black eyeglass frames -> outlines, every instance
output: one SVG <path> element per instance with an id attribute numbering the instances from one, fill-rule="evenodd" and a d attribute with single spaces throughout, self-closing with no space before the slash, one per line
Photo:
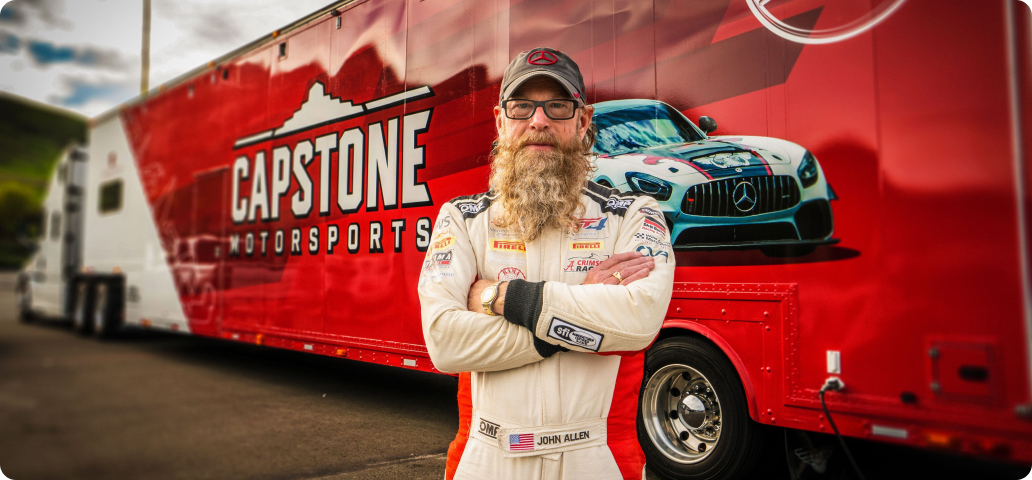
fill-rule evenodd
<path id="1" fill-rule="evenodd" d="M 553 120 L 567 120 L 574 117 L 577 109 L 577 101 L 568 99 L 555 99 L 543 101 L 534 101 L 526 99 L 510 99 L 502 101 L 502 107 L 507 118 L 517 120 L 526 120 L 532 117 L 537 108 L 541 107 L 544 111 L 547 117 Z"/>

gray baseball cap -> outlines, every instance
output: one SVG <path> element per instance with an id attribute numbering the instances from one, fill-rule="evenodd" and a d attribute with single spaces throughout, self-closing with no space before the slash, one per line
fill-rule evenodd
<path id="1" fill-rule="evenodd" d="M 584 82 L 578 66 L 569 56 L 552 48 L 537 48 L 522 52 L 509 64 L 504 73 L 501 88 L 499 102 L 503 101 L 511 96 L 523 82 L 539 75 L 544 75 L 553 78 L 563 85 L 570 95 L 581 104 L 585 104 Z"/>

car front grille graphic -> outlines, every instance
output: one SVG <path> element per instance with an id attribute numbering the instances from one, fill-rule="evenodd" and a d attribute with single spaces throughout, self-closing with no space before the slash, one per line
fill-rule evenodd
<path id="1" fill-rule="evenodd" d="M 757 176 L 755 177 L 741 177 L 717 180 L 692 186 L 687 191 L 681 203 L 682 212 L 689 215 L 716 217 L 747 217 L 789 209 L 799 204 L 801 195 L 797 181 L 791 176 Z"/>

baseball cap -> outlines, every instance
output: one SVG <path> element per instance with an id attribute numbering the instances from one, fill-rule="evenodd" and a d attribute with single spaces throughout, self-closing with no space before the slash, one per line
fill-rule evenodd
<path id="1" fill-rule="evenodd" d="M 578 66 L 571 58 L 557 50 L 543 47 L 521 52 L 508 66 L 504 72 L 499 100 L 500 102 L 511 96 L 522 83 L 538 75 L 544 75 L 553 78 L 563 85 L 570 95 L 581 104 L 585 104 L 584 96 L 584 82 Z"/>

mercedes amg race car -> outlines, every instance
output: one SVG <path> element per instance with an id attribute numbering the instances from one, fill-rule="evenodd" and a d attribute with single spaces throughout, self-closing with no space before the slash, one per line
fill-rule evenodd
<path id="1" fill-rule="evenodd" d="M 634 99 L 595 103 L 594 122 L 598 130 L 595 152 L 596 171 L 593 180 L 599 184 L 621 190 L 649 194 L 660 202 L 674 246 L 678 250 L 759 248 L 768 255 L 785 256 L 803 255 L 812 252 L 818 245 L 834 243 L 832 210 L 829 201 L 837 199 L 816 158 L 801 146 L 781 139 L 753 136 L 706 136 L 716 128 L 716 122 L 708 117 L 700 117 L 700 129 L 673 107 L 659 101 Z"/>

